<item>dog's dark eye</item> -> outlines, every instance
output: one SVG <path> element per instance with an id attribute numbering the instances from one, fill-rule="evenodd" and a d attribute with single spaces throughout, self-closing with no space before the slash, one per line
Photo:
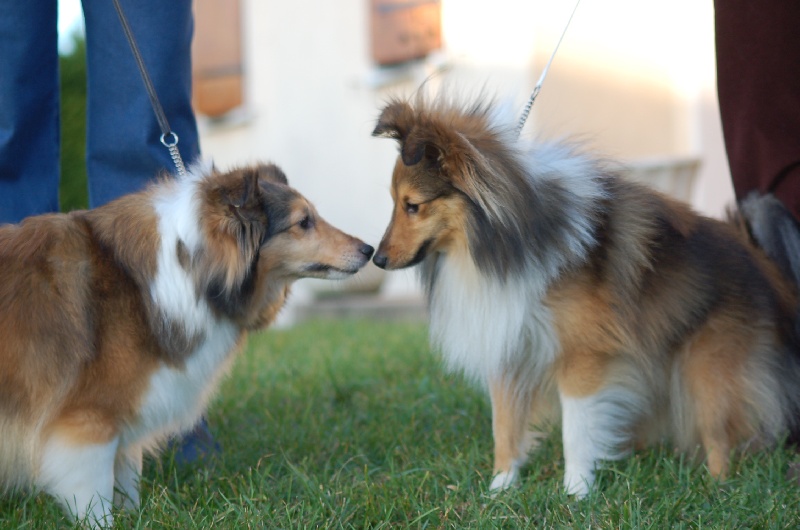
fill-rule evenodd
<path id="1" fill-rule="evenodd" d="M 298 223 L 299 227 L 304 230 L 308 230 L 312 225 L 311 221 L 309 217 L 310 216 L 306 216 Z"/>
<path id="2" fill-rule="evenodd" d="M 405 208 L 407 213 L 411 214 L 415 214 L 418 213 L 419 209 L 419 204 L 407 203 Z"/>

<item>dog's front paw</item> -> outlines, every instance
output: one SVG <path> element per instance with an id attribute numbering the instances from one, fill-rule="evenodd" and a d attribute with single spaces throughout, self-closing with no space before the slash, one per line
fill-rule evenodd
<path id="1" fill-rule="evenodd" d="M 490 486 L 490 491 L 492 494 L 496 494 L 513 486 L 519 481 L 519 472 L 516 467 L 512 467 L 511 469 L 497 473 L 493 479 Z"/>
<path id="2" fill-rule="evenodd" d="M 569 469 L 567 469 L 564 479 L 564 485 L 566 493 L 573 496 L 579 500 L 584 498 L 588 495 L 594 481 L 594 477 L 592 472 L 581 472 Z"/>

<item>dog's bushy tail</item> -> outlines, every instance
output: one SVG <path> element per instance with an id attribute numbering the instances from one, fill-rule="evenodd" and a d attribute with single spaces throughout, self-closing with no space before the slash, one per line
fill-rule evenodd
<path id="1" fill-rule="evenodd" d="M 800 224 L 791 213 L 778 199 L 771 195 L 764 195 L 752 194 L 739 204 L 740 211 L 747 223 L 751 236 L 774 263 L 778 266 L 785 277 L 792 280 L 795 286 L 800 287 Z"/>
<path id="2" fill-rule="evenodd" d="M 753 243 L 760 247 L 776 265 L 785 278 L 792 282 L 796 288 L 800 291 L 800 224 L 788 209 L 773 195 L 752 194 L 739 203 L 739 217 L 735 213 L 732 220 L 746 230 Z M 794 355 L 790 361 L 792 368 L 787 381 L 794 423 L 791 427 L 788 442 L 796 447 L 800 447 L 800 307 L 797 307 L 794 314 L 792 345 Z"/>
<path id="3" fill-rule="evenodd" d="M 739 203 L 739 213 L 753 243 L 762 249 L 771 261 L 773 261 L 785 278 L 790 281 L 800 292 L 800 223 L 782 202 L 770 194 L 762 195 L 753 193 Z M 796 352 L 800 357 L 800 305 L 794 314 L 793 333 L 793 340 Z"/>

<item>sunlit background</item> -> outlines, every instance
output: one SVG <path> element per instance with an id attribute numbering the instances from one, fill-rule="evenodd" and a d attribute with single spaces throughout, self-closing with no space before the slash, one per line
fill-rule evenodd
<path id="1" fill-rule="evenodd" d="M 81 4 L 80 0 L 59 0 L 58 4 L 59 14 L 58 22 L 59 40 L 59 50 L 63 53 L 68 53 L 72 51 L 73 47 L 72 34 L 83 34 L 83 22 Z"/>

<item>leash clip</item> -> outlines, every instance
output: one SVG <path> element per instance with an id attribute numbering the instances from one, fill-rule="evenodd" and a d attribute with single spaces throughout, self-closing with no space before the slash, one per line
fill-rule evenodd
<path id="1" fill-rule="evenodd" d="M 169 151 L 170 156 L 177 170 L 178 175 L 182 177 L 186 175 L 186 170 L 181 156 L 177 146 L 179 139 L 178 135 L 174 131 L 170 131 L 161 135 L 160 141 Z M 175 141 L 167 141 L 168 136 Z"/>
<path id="2" fill-rule="evenodd" d="M 175 132 L 171 131 L 168 133 L 162 134 L 160 138 L 160 142 L 166 147 L 168 148 L 172 147 L 177 146 L 179 140 L 178 136 Z M 173 142 L 168 142 L 166 139 L 168 135 L 175 139 Z"/>
<path id="3" fill-rule="evenodd" d="M 162 132 L 160 139 L 161 143 L 167 148 L 179 175 L 186 176 L 186 170 L 179 151 L 177 147 L 178 141 L 178 137 L 176 133 L 172 132 L 149 75 L 129 24 L 119 0 L 113 0 L 115 8 L 119 18 L 125 35 L 127 39 L 143 81 L 157 121 Z M 168 142 L 166 138 L 170 137 L 174 138 L 174 142 Z"/>

